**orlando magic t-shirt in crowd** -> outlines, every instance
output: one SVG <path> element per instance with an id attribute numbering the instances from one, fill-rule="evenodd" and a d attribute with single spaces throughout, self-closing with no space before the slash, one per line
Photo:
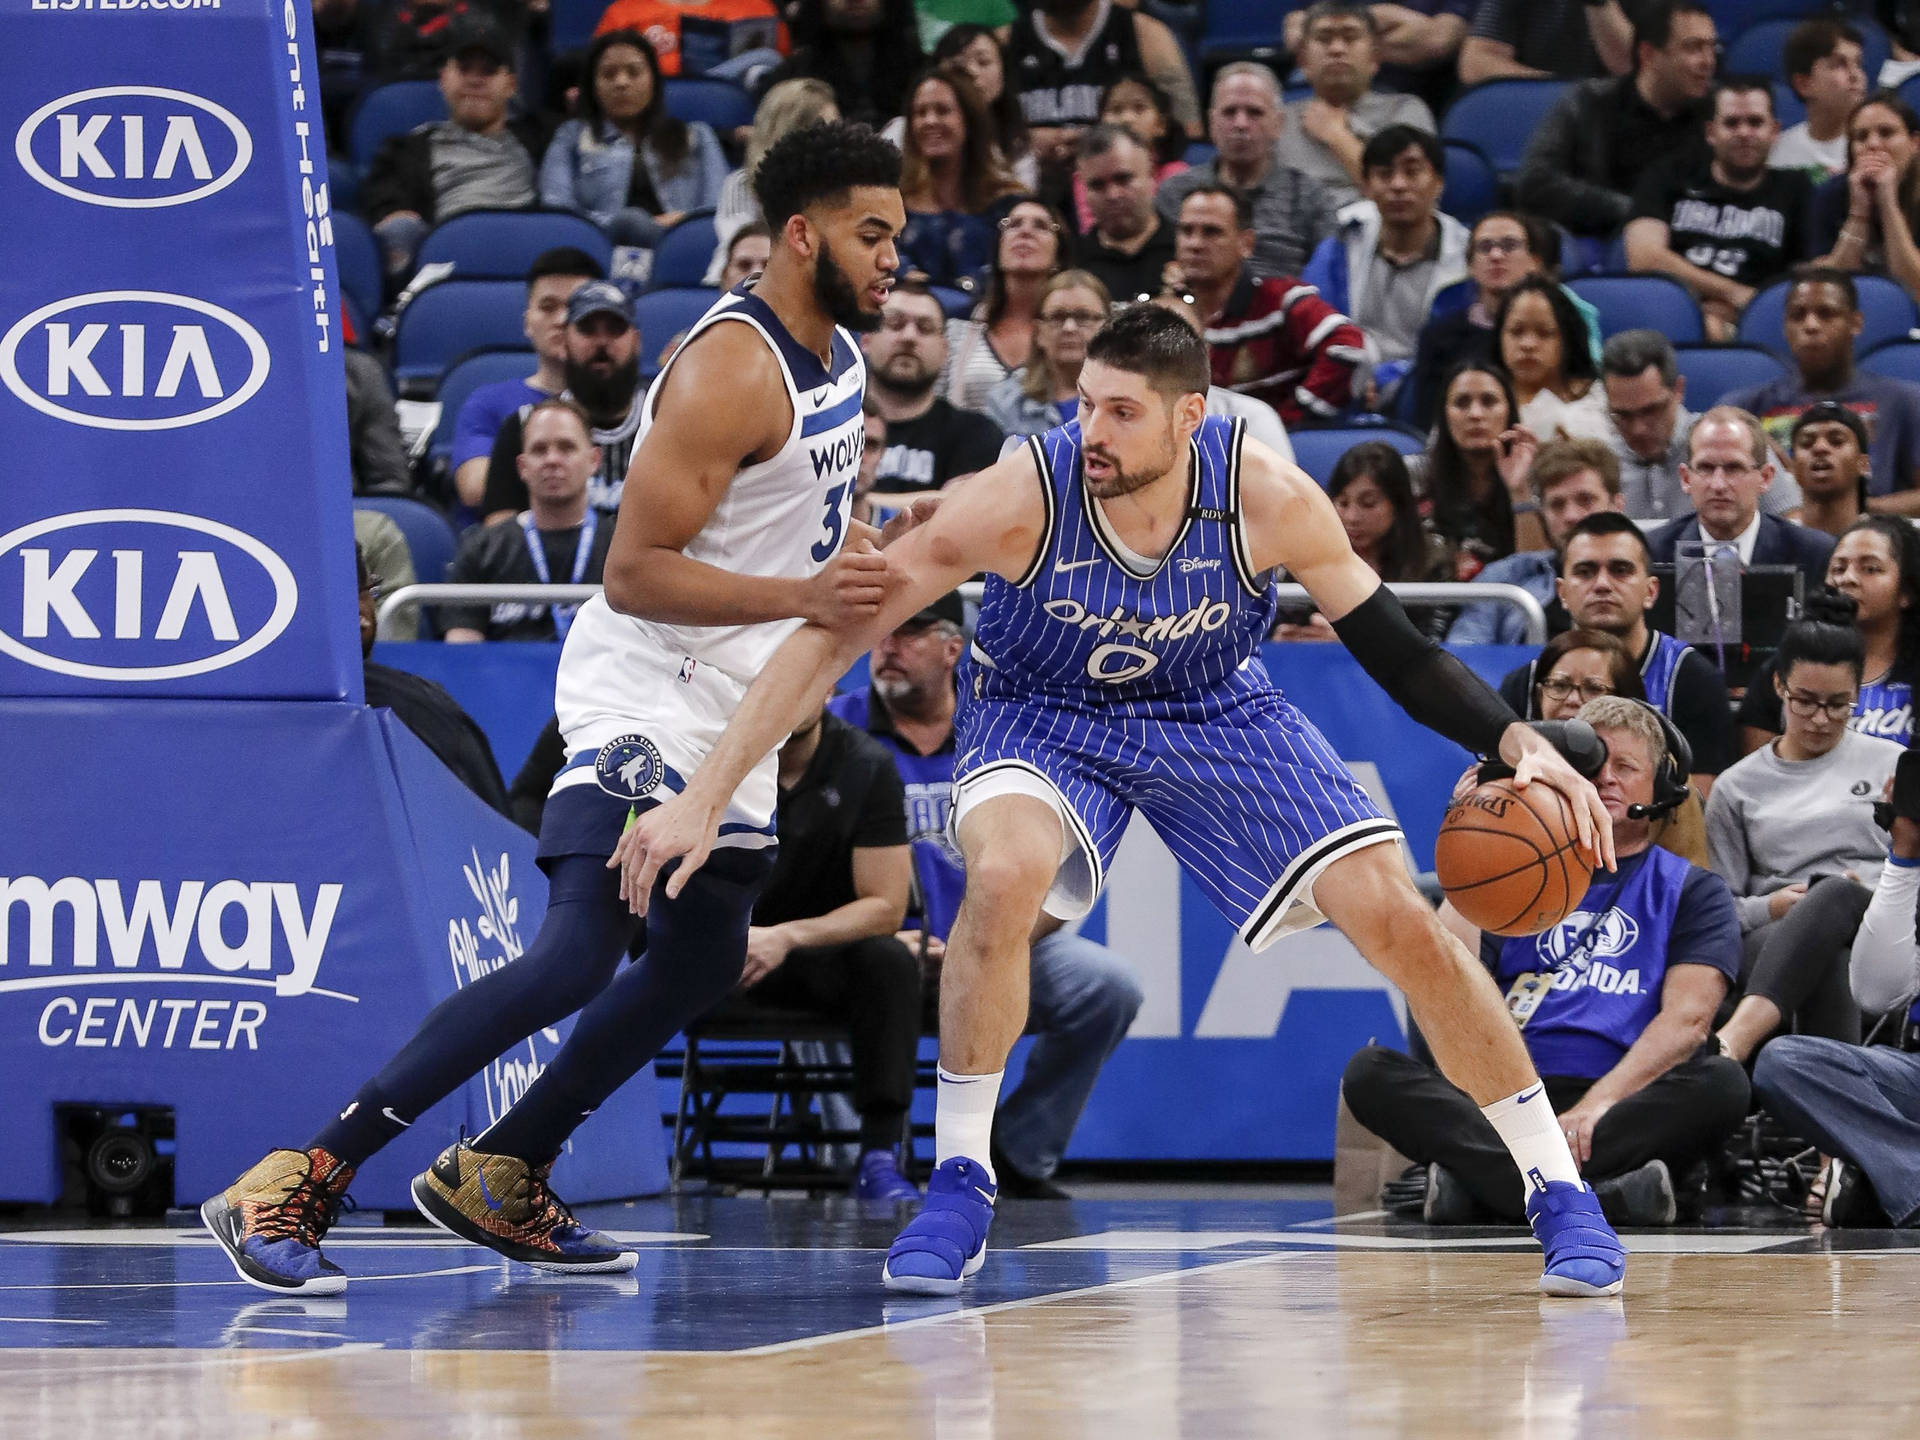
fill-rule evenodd
<path id="1" fill-rule="evenodd" d="M 936 398 L 926 413 L 914 419 L 887 423 L 887 444 L 876 475 L 875 488 L 882 491 L 942 489 L 950 480 L 987 468 L 998 459 L 1003 436 L 998 427 L 983 414 L 958 409 L 942 398 Z"/>
<path id="2" fill-rule="evenodd" d="M 1651 218 L 1669 225 L 1669 249 L 1689 263 L 1741 285 L 1758 288 L 1781 276 L 1803 254 L 1805 217 L 1811 198 L 1811 182 L 1803 171 L 1766 169 L 1755 187 L 1743 190 L 1720 183 L 1713 175 L 1711 154 L 1696 152 L 1670 158 L 1647 173 L 1634 194 L 1633 219 Z"/>
<path id="3" fill-rule="evenodd" d="M 1886 675 L 1864 682 L 1847 726 L 1857 732 L 1906 744 L 1911 743 L 1914 725 L 1912 684 L 1906 678 L 1895 678 L 1891 670 Z M 1778 735 L 1784 731 L 1783 705 L 1773 683 L 1774 665 L 1770 659 L 1751 681 L 1736 716 L 1740 724 Z"/>

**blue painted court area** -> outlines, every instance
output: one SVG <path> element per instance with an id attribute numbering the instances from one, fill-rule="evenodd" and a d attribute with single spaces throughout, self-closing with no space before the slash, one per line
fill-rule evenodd
<path id="1" fill-rule="evenodd" d="M 1182 1201 L 1009 1203 L 996 1223 L 990 1262 L 959 1303 L 890 1296 L 878 1284 L 882 1254 L 898 1223 L 893 1213 L 864 1214 L 850 1201 L 732 1199 L 593 1206 L 582 1217 L 640 1244 L 642 1261 L 631 1276 L 552 1277 L 512 1264 L 421 1225 L 346 1224 L 334 1230 L 326 1249 L 352 1278 L 345 1297 L 276 1297 L 240 1283 L 215 1245 L 200 1229 L 103 1228 L 0 1230 L 0 1350 L 15 1348 L 506 1350 L 736 1352 L 792 1347 L 933 1315 L 1118 1287 L 1278 1251 L 1519 1251 L 1533 1248 L 1523 1232 L 1383 1227 L 1377 1220 L 1332 1222 L 1323 1201 Z M 1798 1230 L 1669 1232 L 1633 1240 L 1636 1251 L 1743 1254 L 1802 1251 L 1820 1244 Z"/>

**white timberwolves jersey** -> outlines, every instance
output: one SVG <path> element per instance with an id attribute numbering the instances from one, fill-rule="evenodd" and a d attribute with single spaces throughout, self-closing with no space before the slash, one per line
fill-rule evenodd
<path id="1" fill-rule="evenodd" d="M 788 439 L 771 459 L 739 469 L 704 527 L 684 549 L 685 555 L 734 574 L 802 579 L 815 575 L 844 543 L 864 440 L 862 407 L 866 368 L 860 349 L 844 328 L 834 330 L 831 365 L 797 343 L 767 305 L 748 291 L 729 292 L 688 332 L 688 340 L 719 323 L 749 323 L 766 341 L 779 361 L 794 415 Z M 668 625 L 621 615 L 597 596 L 581 607 L 567 635 L 556 682 L 556 711 L 570 755 L 634 732 L 647 735 L 666 763 L 670 790 L 705 757 L 752 680 L 801 620 L 717 627 Z M 772 814 L 772 757 L 736 797 L 750 812 Z M 668 365 L 647 396 L 639 437 L 650 428 Z M 738 407 L 740 399 L 721 391 L 693 402 Z M 559 783 L 592 779 L 591 769 L 563 774 Z"/>

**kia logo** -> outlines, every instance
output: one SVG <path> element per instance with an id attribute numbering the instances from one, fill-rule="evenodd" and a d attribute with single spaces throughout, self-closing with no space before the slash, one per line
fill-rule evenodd
<path id="1" fill-rule="evenodd" d="M 259 391 L 270 370 L 269 350 L 260 332 L 229 310 L 195 298 L 155 291 L 121 290 L 85 294 L 47 304 L 20 319 L 0 339 L 0 381 L 25 404 L 57 419 L 92 428 L 125 431 L 167 430 L 203 423 L 235 410 Z"/>
<path id="2" fill-rule="evenodd" d="M 204 674 L 240 663 L 263 650 L 285 631 L 297 608 L 298 586 L 289 565 L 261 541 L 229 525 L 179 512 L 128 508 L 77 512 L 37 520 L 0 536 L 0 652 L 35 668 L 84 679 L 132 682 L 166 681 Z"/>
<path id="3" fill-rule="evenodd" d="M 143 210 L 187 204 L 220 192 L 240 177 L 251 159 L 253 147 L 248 130 L 234 114 L 215 103 L 183 91 L 149 86 L 112 86 L 75 92 L 43 105 L 21 124 L 14 147 L 19 163 L 36 182 L 57 193 L 90 205 Z"/>

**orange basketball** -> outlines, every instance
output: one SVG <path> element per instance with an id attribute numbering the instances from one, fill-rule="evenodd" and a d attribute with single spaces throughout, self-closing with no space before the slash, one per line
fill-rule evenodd
<path id="1" fill-rule="evenodd" d="M 1524 936 L 1546 930 L 1572 912 L 1584 897 L 1597 857 L 1580 846 L 1570 804 L 1560 792 L 1541 782 L 1518 790 L 1510 780 L 1496 780 L 1480 785 L 1447 809 L 1435 846 L 1435 869 L 1444 893 L 1461 915 L 1484 932 Z"/>

